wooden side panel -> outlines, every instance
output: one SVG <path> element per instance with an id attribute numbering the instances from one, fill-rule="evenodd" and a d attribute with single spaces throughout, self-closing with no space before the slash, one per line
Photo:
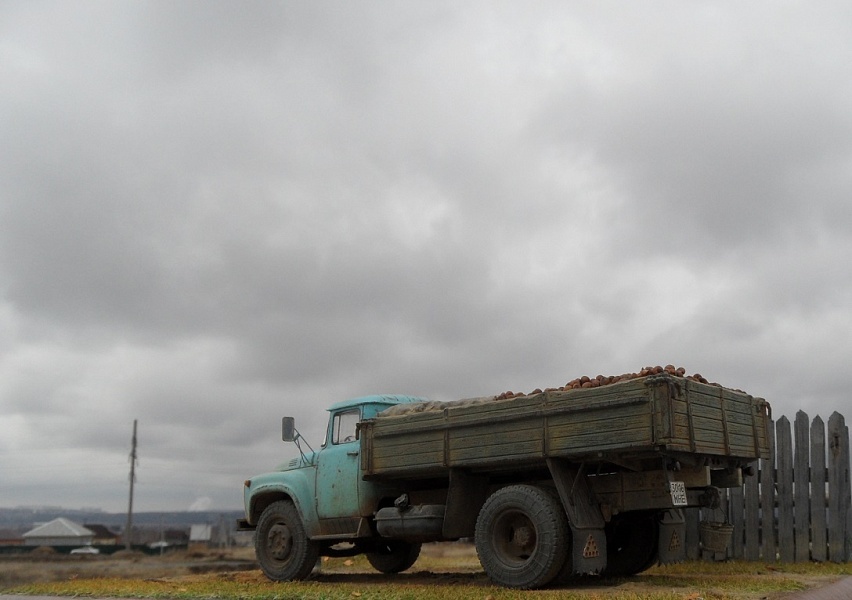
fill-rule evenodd
<path id="1" fill-rule="evenodd" d="M 543 426 L 542 407 L 545 401 L 544 393 L 509 400 L 494 401 L 469 405 L 451 406 L 446 411 L 446 440 L 449 465 L 462 467 L 487 464 L 500 465 L 526 461 L 542 456 L 543 438 Z"/>
<path id="2" fill-rule="evenodd" d="M 616 412 L 606 409 L 584 411 L 580 413 L 566 413 L 556 415 L 548 419 L 548 451 L 553 456 L 572 456 L 630 448 L 650 448 L 654 446 L 653 416 L 647 400 L 640 402 L 640 396 L 635 403 L 626 403 Z"/>
<path id="3" fill-rule="evenodd" d="M 448 431 L 449 459 L 450 466 L 468 466 L 484 464 L 500 464 L 525 461 L 543 456 L 543 417 L 533 417 L 511 422 L 485 423 L 454 427 Z"/>
<path id="4" fill-rule="evenodd" d="M 673 402 L 674 418 L 673 443 L 688 444 L 691 451 L 708 454 L 747 457 L 768 456 L 768 442 L 767 431 L 768 417 L 763 408 L 765 402 L 742 393 L 719 387 L 701 384 L 687 379 L 685 385 L 686 393 Z"/>
<path id="5" fill-rule="evenodd" d="M 373 421 L 373 435 L 382 436 L 391 436 L 396 434 L 403 435 L 408 435 L 413 431 L 423 431 L 433 429 L 441 429 L 445 427 L 446 423 L 446 411 L 435 410 L 431 411 L 416 412 L 403 415 L 377 419 Z"/>
<path id="6" fill-rule="evenodd" d="M 610 453 L 622 456 L 666 449 L 715 455 L 752 457 L 766 439 L 764 430 L 759 438 L 752 398 L 744 394 L 679 378 L 644 378 L 597 388 L 540 393 L 513 399 L 462 401 L 422 407 L 402 415 L 378 417 L 362 429 L 370 439 L 362 441 L 364 471 L 369 476 L 392 474 L 411 476 L 453 467 L 498 467 L 515 464 L 543 463 L 547 457 L 574 459 Z"/>
<path id="7" fill-rule="evenodd" d="M 397 434 L 380 437 L 373 437 L 373 444 L 370 468 L 364 470 L 370 473 L 377 473 L 404 472 L 444 466 L 445 462 L 444 453 L 444 436 L 441 430 L 432 430 L 423 432 L 412 432 L 406 435 Z"/>
<path id="8" fill-rule="evenodd" d="M 514 421 L 523 416 L 535 415 L 546 401 L 548 394 L 541 393 L 512 399 L 487 401 L 482 403 L 464 404 L 448 407 L 445 412 L 448 420 L 452 422 L 454 427 L 459 427 L 478 424 L 485 420 L 492 422 L 497 422 L 505 420 Z"/>

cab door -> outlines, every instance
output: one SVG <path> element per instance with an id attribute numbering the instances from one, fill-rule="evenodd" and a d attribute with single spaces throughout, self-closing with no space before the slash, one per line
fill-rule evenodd
<path id="1" fill-rule="evenodd" d="M 325 447 L 318 454 L 316 477 L 316 489 L 317 515 L 322 522 L 321 527 L 327 533 L 344 534 L 357 532 L 359 521 L 360 446 L 357 437 L 357 424 L 361 418 L 360 408 L 343 409 L 333 414 L 329 423 L 330 428 Z"/>

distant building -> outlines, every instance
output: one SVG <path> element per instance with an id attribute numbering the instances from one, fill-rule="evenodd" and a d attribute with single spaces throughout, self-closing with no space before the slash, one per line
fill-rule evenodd
<path id="1" fill-rule="evenodd" d="M 5 546 L 22 545 L 24 540 L 21 536 L 19 531 L 14 530 L 10 529 L 0 529 L 0 546 Z"/>
<path id="2" fill-rule="evenodd" d="M 93 535 L 93 544 L 98 545 L 118 545 L 120 536 L 107 528 L 106 526 L 98 524 L 84 524 L 83 527 L 91 531 Z"/>
<path id="3" fill-rule="evenodd" d="M 163 532 L 162 539 L 170 545 L 177 546 L 187 546 L 189 539 L 189 535 L 185 530 L 175 529 L 167 529 Z"/>
<path id="4" fill-rule="evenodd" d="M 95 536 L 94 532 L 87 528 L 68 519 L 61 517 L 38 526 L 23 534 L 24 546 L 80 546 L 93 544 Z"/>
<path id="5" fill-rule="evenodd" d="M 192 544 L 209 544 L 212 537 L 212 526 L 208 524 L 198 524 L 194 525 L 191 525 L 189 542 Z"/>
<path id="6" fill-rule="evenodd" d="M 188 528 L 182 529 L 169 528 L 159 530 L 151 528 L 136 532 L 135 539 L 137 543 L 143 543 L 151 547 L 157 548 L 184 547 L 188 546 L 189 537 Z"/>

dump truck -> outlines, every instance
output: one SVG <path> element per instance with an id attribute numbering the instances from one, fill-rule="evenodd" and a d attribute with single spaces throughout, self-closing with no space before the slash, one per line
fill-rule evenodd
<path id="1" fill-rule="evenodd" d="M 376 395 L 332 403 L 324 443 L 313 451 L 287 416 L 283 420 L 282 439 L 296 443 L 300 455 L 274 471 L 244 481 L 245 517 L 238 523 L 241 530 L 255 530 L 255 551 L 262 570 L 272 581 L 308 578 L 321 556 L 339 557 L 363 554 L 379 573 L 400 573 L 415 564 L 423 543 L 471 538 L 485 573 L 495 584 L 518 589 L 540 588 L 579 574 L 633 575 L 653 566 L 685 559 L 685 508 L 719 506 L 721 489 L 742 486 L 744 476 L 754 475 L 753 462 L 769 454 L 770 406 L 763 398 L 663 371 L 606 385 L 552 389 L 526 394 L 439 402 L 403 395 Z"/>

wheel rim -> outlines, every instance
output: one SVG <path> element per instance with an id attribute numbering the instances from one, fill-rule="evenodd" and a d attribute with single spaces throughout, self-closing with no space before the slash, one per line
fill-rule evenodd
<path id="1" fill-rule="evenodd" d="M 293 536 L 288 526 L 283 523 L 277 523 L 270 528 L 267 537 L 267 546 L 270 556 L 276 560 L 284 562 L 290 557 L 293 546 Z"/>
<path id="2" fill-rule="evenodd" d="M 525 513 L 518 511 L 512 510 L 503 512 L 495 521 L 493 531 L 493 547 L 498 558 L 507 565 L 514 566 L 520 566 L 527 562 L 534 553 L 537 546 L 537 535 L 535 526 Z"/>

